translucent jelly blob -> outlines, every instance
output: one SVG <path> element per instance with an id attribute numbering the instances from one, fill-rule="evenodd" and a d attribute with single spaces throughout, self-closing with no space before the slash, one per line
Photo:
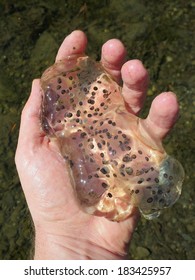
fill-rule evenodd
<path id="1" fill-rule="evenodd" d="M 181 194 L 182 183 L 184 178 L 184 172 L 180 163 L 172 157 L 167 155 L 163 148 L 162 143 L 158 143 L 145 132 L 142 124 L 142 120 L 127 111 L 125 106 L 120 87 L 104 69 L 101 64 L 87 57 L 72 56 L 56 63 L 44 72 L 41 79 L 42 96 L 41 119 L 42 128 L 49 137 L 57 142 L 61 155 L 68 164 L 69 172 L 75 193 L 81 206 L 87 213 L 105 217 L 114 221 L 123 220 L 132 214 L 136 206 L 146 218 L 151 219 L 158 216 L 163 208 L 169 207 L 175 203 Z"/>

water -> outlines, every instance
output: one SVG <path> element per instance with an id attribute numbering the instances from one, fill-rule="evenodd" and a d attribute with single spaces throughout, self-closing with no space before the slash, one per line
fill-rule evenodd
<path id="1" fill-rule="evenodd" d="M 195 146 L 194 113 L 194 92 L 195 80 L 193 72 L 195 62 L 193 50 L 194 20 L 193 14 L 194 2 L 181 0 L 173 1 L 144 1 L 90 1 L 90 4 L 85 4 L 81 1 L 25 1 L 19 1 L 14 4 L 10 4 L 6 1 L 0 1 L 0 118 L 1 122 L 0 135 L 0 155 L 0 234 L 1 238 L 0 249 L 0 259 L 25 259 L 29 257 L 33 241 L 31 236 L 32 228 L 30 217 L 15 168 L 14 157 L 18 134 L 21 111 L 29 93 L 32 79 L 40 76 L 43 70 L 53 63 L 57 49 L 65 36 L 73 30 L 79 28 L 86 32 L 89 40 L 88 53 L 96 59 L 100 59 L 100 47 L 107 40 L 114 37 L 121 39 L 125 44 L 128 51 L 128 58 L 140 58 L 149 71 L 151 80 L 146 106 L 141 115 L 146 116 L 151 101 L 159 92 L 170 90 L 177 94 L 180 104 L 180 117 L 177 124 L 170 135 L 166 139 L 164 144 L 168 153 L 173 155 L 183 164 L 186 174 L 183 192 L 177 203 L 172 208 L 165 210 L 160 217 L 153 221 L 141 220 L 135 232 L 130 250 L 130 256 L 136 259 L 194 259 L 195 255 L 195 222 L 194 215 L 195 211 L 194 170 L 194 150 Z"/>

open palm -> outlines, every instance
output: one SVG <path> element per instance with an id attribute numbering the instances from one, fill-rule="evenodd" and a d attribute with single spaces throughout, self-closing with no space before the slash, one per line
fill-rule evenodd
<path id="1" fill-rule="evenodd" d="M 50 141 L 41 130 L 39 117 L 41 100 L 39 79 L 33 81 L 31 94 L 22 113 L 20 132 L 16 154 L 16 164 L 21 182 L 32 217 L 35 227 L 35 258 L 50 259 L 120 259 L 126 256 L 128 245 L 133 233 L 139 215 L 136 209 L 131 216 L 127 219 L 118 223 L 110 221 L 102 217 L 92 216 L 85 213 L 79 208 L 70 180 L 66 164 L 61 156 L 55 143 Z M 102 56 L 101 61 L 106 70 L 114 77 L 117 82 L 123 81 L 123 89 L 122 93 L 126 102 L 130 112 L 136 114 L 140 111 L 144 101 L 148 82 L 148 75 L 141 62 L 137 60 L 132 60 L 125 63 L 126 52 L 122 43 L 116 39 L 112 39 L 105 43 L 102 48 Z M 178 109 L 177 99 L 173 93 L 167 92 L 159 95 L 153 102 L 148 116 L 144 121 L 144 128 L 151 137 L 157 140 L 161 140 L 169 131 L 177 119 Z M 65 38 L 57 54 L 56 60 L 60 60 L 69 55 L 76 54 L 84 54 L 87 42 L 85 34 L 80 31 L 75 31 Z"/>

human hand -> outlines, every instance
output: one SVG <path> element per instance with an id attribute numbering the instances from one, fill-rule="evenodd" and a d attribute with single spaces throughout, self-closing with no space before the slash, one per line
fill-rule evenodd
<path id="1" fill-rule="evenodd" d="M 40 106 L 41 102 L 40 85 L 39 80 L 34 80 L 33 82 L 31 94 L 22 112 L 20 132 L 16 154 L 16 164 L 21 182 L 32 217 L 35 228 L 35 259 L 124 259 L 128 251 L 128 246 L 138 219 L 139 215 L 135 209 L 132 215 L 127 219 L 118 223 L 112 222 L 104 218 L 89 215 L 81 211 L 76 200 L 68 172 L 64 160 L 57 152 L 57 148 L 54 143 L 46 137 L 40 126 Z M 120 40 L 112 39 L 105 43 L 102 48 L 102 52 L 101 61 L 106 70 L 112 75 L 117 82 L 123 81 L 123 89 L 122 93 L 127 104 L 128 108 L 131 113 L 137 114 L 143 106 L 148 83 L 148 75 L 141 62 L 137 60 L 132 60 L 125 63 L 126 50 Z M 178 112 L 178 105 L 174 93 L 169 92 L 162 93 L 154 99 L 148 117 L 142 122 L 143 128 L 153 139 L 160 140 L 164 138 L 176 121 Z M 56 60 L 62 59 L 69 55 L 76 54 L 84 54 L 87 43 L 86 35 L 80 31 L 75 31 L 65 38 L 57 54 Z"/>

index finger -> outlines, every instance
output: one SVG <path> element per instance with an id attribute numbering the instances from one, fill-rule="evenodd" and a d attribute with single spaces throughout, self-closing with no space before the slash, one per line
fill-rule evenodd
<path id="1" fill-rule="evenodd" d="M 61 45 L 59 49 L 56 57 L 56 61 L 62 60 L 68 56 L 81 54 L 81 55 L 85 53 L 85 51 L 87 44 L 87 38 L 85 34 L 85 33 L 80 30 L 75 30 L 65 38 Z"/>

